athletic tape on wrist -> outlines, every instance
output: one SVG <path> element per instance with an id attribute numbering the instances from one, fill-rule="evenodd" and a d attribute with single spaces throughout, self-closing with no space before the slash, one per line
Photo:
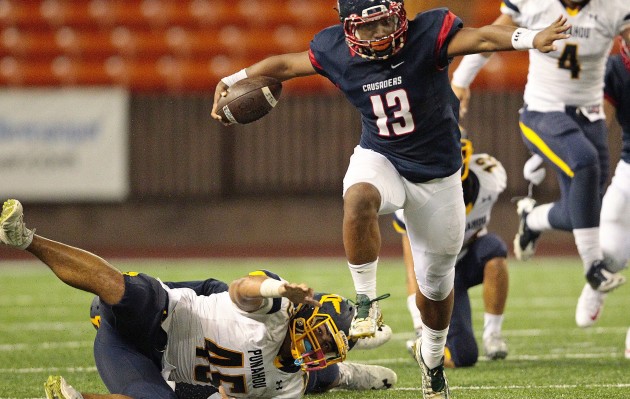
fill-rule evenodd
<path id="1" fill-rule="evenodd" d="M 229 87 L 230 87 L 234 84 L 239 81 L 247 78 L 248 77 L 245 68 L 229 76 L 222 78 L 221 81 Z"/>
<path id="2" fill-rule="evenodd" d="M 270 278 L 268 278 L 262 282 L 260 286 L 260 295 L 265 298 L 274 298 L 281 297 L 280 288 L 284 286 L 285 282 L 277 280 Z"/>
<path id="3" fill-rule="evenodd" d="M 513 33 L 511 40 L 513 48 L 517 50 L 525 50 L 534 48 L 533 42 L 535 37 L 539 32 L 539 31 L 522 28 L 517 28 Z"/>

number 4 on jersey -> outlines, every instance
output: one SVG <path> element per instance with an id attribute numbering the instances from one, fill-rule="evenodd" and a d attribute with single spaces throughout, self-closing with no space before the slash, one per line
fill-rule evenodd
<path id="1" fill-rule="evenodd" d="M 579 75 L 581 68 L 578 59 L 578 49 L 576 44 L 567 44 L 564 49 L 558 61 L 558 67 L 562 69 L 566 69 L 571 71 L 571 79 L 579 79 Z"/>

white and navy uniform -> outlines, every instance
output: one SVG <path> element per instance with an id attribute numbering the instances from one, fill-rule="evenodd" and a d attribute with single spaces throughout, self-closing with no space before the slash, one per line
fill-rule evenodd
<path id="1" fill-rule="evenodd" d="M 173 381 L 184 387 L 190 384 L 209 387 L 208 394 L 216 393 L 218 385 L 223 385 L 229 397 L 266 398 L 301 398 L 309 376 L 291 360 L 283 365 L 277 355 L 288 332 L 289 321 L 294 305 L 286 298 L 267 299 L 262 309 L 252 313 L 243 312 L 230 300 L 226 283 L 211 279 L 193 283 L 165 283 L 144 274 L 125 274 L 125 293 L 120 303 L 112 306 L 102 303 L 100 307 L 101 320 L 94 345 L 94 353 L 98 371 L 110 393 L 127 395 L 136 399 L 177 399 L 178 395 L 166 381 Z M 279 279 L 275 274 L 264 271 L 269 277 Z"/>
<path id="2" fill-rule="evenodd" d="M 558 49 L 549 53 L 529 50 L 529 71 L 524 96 L 524 107 L 521 113 L 520 126 L 524 141 L 530 150 L 543 156 L 556 170 L 563 197 L 550 209 L 549 222 L 554 229 L 568 230 L 597 227 L 599 223 L 600 202 L 607 176 L 609 160 L 603 110 L 603 87 L 606 59 L 612 47 L 615 36 L 630 27 L 630 2 L 623 0 L 586 0 L 581 9 L 569 9 L 559 0 L 505 0 L 501 6 L 501 12 L 511 17 L 516 24 L 529 29 L 538 30 L 545 28 L 561 15 L 566 17 L 571 27 L 570 38 L 554 42 Z"/>
<path id="3" fill-rule="evenodd" d="M 468 293 L 469 288 L 483 283 L 483 274 L 486 263 L 490 260 L 498 257 L 507 258 L 507 246 L 500 237 L 487 231 L 492 209 L 499 196 L 506 188 L 506 171 L 500 162 L 488 154 L 473 154 L 469 163 L 469 177 L 463 182 L 464 190 L 464 197 L 467 209 L 464 247 L 459 255 L 455 270 L 454 306 L 449 329 L 446 346 L 449 350 L 456 367 L 465 367 L 474 365 L 478 358 L 478 349 L 473 331 L 470 301 Z M 400 233 L 405 233 L 404 213 L 401 209 L 394 214 L 394 226 Z"/>
<path id="4" fill-rule="evenodd" d="M 381 198 L 379 214 L 388 214 L 402 208 L 406 210 L 410 243 L 414 254 L 415 270 L 421 292 L 429 299 L 440 301 L 447 297 L 453 287 L 454 265 L 462 244 L 465 214 L 459 175 L 461 163 L 460 131 L 458 125 L 459 102 L 451 90 L 447 68 L 452 59 L 448 55 L 448 46 L 451 40 L 463 26 L 463 22 L 446 8 L 421 12 L 409 23 L 404 46 L 394 55 L 384 60 L 369 60 L 356 55 L 347 45 L 342 25 L 338 24 L 319 32 L 310 43 L 309 56 L 314 69 L 338 87 L 361 113 L 362 131 L 360 142 L 355 149 L 343 182 L 343 195 L 355 183 L 369 183 L 379 191 Z"/>
<path id="5" fill-rule="evenodd" d="M 610 271 L 618 271 L 625 267 L 630 256 L 630 58 L 624 58 L 620 55 L 611 56 L 608 62 L 605 80 L 605 97 L 616 109 L 616 117 L 622 129 L 622 149 L 621 158 L 616 168 L 611 184 L 607 190 L 602 203 L 600 234 L 600 244 L 604 255 L 612 261 L 609 265 Z"/>
<path id="6" fill-rule="evenodd" d="M 227 292 L 206 296 L 198 296 L 191 289 L 168 289 L 169 301 L 169 313 L 162 325 L 168 336 L 163 362 L 170 381 L 196 384 L 217 382 L 223 385 L 229 396 L 253 398 L 296 398 L 302 395 L 306 385 L 305 373 L 293 369 L 289 372 L 283 370 L 275 360 L 288 332 L 289 319 L 294 305 L 287 299 L 268 300 L 266 306 L 253 313 L 244 312 L 232 302 Z"/>

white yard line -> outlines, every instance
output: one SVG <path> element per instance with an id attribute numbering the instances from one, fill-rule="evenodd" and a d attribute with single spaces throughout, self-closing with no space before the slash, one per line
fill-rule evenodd
<path id="1" fill-rule="evenodd" d="M 617 384 L 565 384 L 543 385 L 528 385 L 486 386 L 449 386 L 451 390 L 468 391 L 495 390 L 514 390 L 553 389 L 559 390 L 581 388 L 630 388 L 630 384 L 624 383 Z M 421 387 L 399 387 L 397 388 L 393 388 L 394 391 L 420 391 Z"/>
<path id="2" fill-rule="evenodd" d="M 33 344 L 28 343 L 8 344 L 0 344 L 0 352 L 9 352 L 25 350 L 31 351 L 34 349 L 59 349 L 61 348 L 66 349 L 79 348 L 90 347 L 93 345 L 93 341 L 69 341 L 65 342 L 44 342 Z"/>

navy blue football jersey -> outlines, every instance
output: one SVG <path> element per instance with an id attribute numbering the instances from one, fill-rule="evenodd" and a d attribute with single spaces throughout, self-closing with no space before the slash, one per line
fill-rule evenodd
<path id="1" fill-rule="evenodd" d="M 446 53 L 451 38 L 463 27 L 462 21 L 445 7 L 418 14 L 415 19 L 410 21 L 404 47 L 393 56 L 385 60 L 369 60 L 353 53 L 346 43 L 342 25 L 332 26 L 318 33 L 310 43 L 310 54 L 311 62 L 318 73 L 326 77 L 341 90 L 362 115 L 361 147 L 373 150 L 387 157 L 402 176 L 413 182 L 419 183 L 452 175 L 461 168 L 460 131 L 458 126 L 459 102 L 451 89 L 448 73 L 448 66 L 451 60 Z"/>
<path id="2" fill-rule="evenodd" d="M 610 56 L 608 61 L 605 78 L 605 98 L 609 101 L 616 107 L 616 116 L 622 128 L 623 134 L 623 144 L 621 157 L 625 162 L 630 163 L 630 71 L 623 61 L 621 55 Z"/>

